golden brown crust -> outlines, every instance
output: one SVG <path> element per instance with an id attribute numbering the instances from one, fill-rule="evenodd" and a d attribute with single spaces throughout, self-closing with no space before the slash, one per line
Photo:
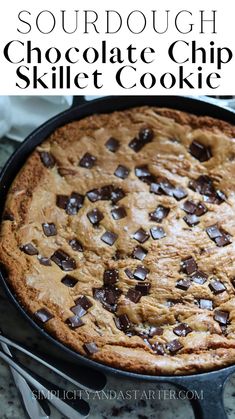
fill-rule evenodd
<path id="1" fill-rule="evenodd" d="M 235 255 L 233 242 L 228 246 L 219 248 L 207 236 L 204 229 L 216 222 L 234 238 L 235 232 L 234 218 L 235 204 L 234 192 L 235 188 L 235 144 L 231 139 L 235 136 L 235 127 L 225 122 L 208 117 L 201 117 L 169 109 L 143 107 L 105 115 L 94 115 L 60 128 L 32 154 L 16 178 L 8 194 L 5 211 L 14 217 L 14 221 L 6 220 L 2 222 L 0 248 L 0 261 L 7 267 L 10 283 L 24 308 L 31 314 L 45 306 L 55 316 L 45 324 L 45 328 L 59 340 L 81 354 L 86 355 L 82 344 L 95 341 L 100 351 L 92 355 L 93 359 L 115 367 L 146 374 L 186 374 L 208 370 L 232 364 L 235 360 L 235 303 L 234 288 L 231 281 L 235 273 Z M 189 179 L 195 179 L 202 174 L 208 175 L 215 179 L 217 187 L 226 193 L 228 200 L 220 205 L 207 204 L 208 211 L 200 220 L 199 225 L 190 229 L 183 220 L 182 200 L 178 202 L 172 197 L 149 194 L 149 186 L 136 178 L 133 168 L 146 163 L 155 175 L 165 176 L 174 184 L 182 186 L 188 191 L 188 199 L 203 200 L 200 195 L 187 188 Z M 129 336 L 117 329 L 113 319 L 115 314 L 107 310 L 92 296 L 92 287 L 102 287 L 104 269 L 119 269 L 119 288 L 123 291 L 118 304 L 117 315 L 127 314 L 131 322 L 142 327 L 161 326 L 164 330 L 163 335 L 149 339 L 151 345 L 157 342 L 163 345 L 177 338 L 184 347 L 174 354 L 157 355 L 139 335 Z M 56 207 L 55 194 L 69 195 L 74 191 L 85 195 L 87 191 L 111 183 L 126 190 L 126 197 L 117 204 L 126 208 L 128 217 L 115 222 L 110 215 L 110 203 L 103 201 L 92 203 L 86 198 L 83 206 L 76 216 L 68 216 L 65 211 Z M 170 209 L 169 215 L 161 224 L 166 232 L 166 237 L 161 240 L 149 240 L 142 246 L 149 251 L 143 263 L 129 256 L 138 243 L 131 236 L 140 227 L 149 230 L 155 223 L 148 220 L 148 213 L 159 205 L 164 205 Z M 19 247 L 32 241 L 42 256 L 50 257 L 56 249 L 61 248 L 77 261 L 77 270 L 68 273 L 78 278 L 78 282 L 74 288 L 68 288 L 60 282 L 65 273 L 53 263 L 51 267 L 42 266 L 36 256 L 27 256 Z M 200 269 L 208 273 L 209 279 L 204 285 L 192 284 L 187 292 L 175 287 L 176 281 L 183 276 L 179 271 L 181 259 L 190 255 L 194 257 Z M 145 265 L 150 271 L 147 279 L 151 284 L 150 296 L 143 296 L 136 305 L 126 298 L 128 288 L 137 282 L 127 277 L 124 272 L 127 267 L 133 270 L 140 265 Z M 84 326 L 71 330 L 65 320 L 73 315 L 71 308 L 79 295 L 87 295 L 93 305 L 84 317 Z M 148 144 L 138 154 L 131 151 L 128 144 L 141 128 L 146 125 L 153 128 L 155 135 L 154 141 Z M 188 146 L 194 138 L 212 147 L 213 158 L 202 164 L 188 153 Z M 201 298 L 213 300 L 214 309 L 229 312 L 229 324 L 224 334 L 212 311 L 201 309 L 194 302 Z M 97 157 L 97 164 L 90 170 L 80 168 L 77 163 L 86 151 Z M 97 207 L 105 216 L 96 230 L 87 219 L 87 211 Z M 208 285 L 214 275 L 226 285 L 226 292 L 214 295 Z M 51 152 L 56 161 L 56 166 L 50 169 L 44 167 L 39 155 L 42 150 Z M 118 239 L 113 246 L 107 246 L 99 239 L 105 230 L 116 231 Z M 52 237 L 44 237 L 41 226 L 42 222 L 55 222 L 58 235 Z M 118 164 L 124 164 L 132 171 L 125 181 L 112 176 Z M 111 153 L 103 146 L 110 136 L 119 138 L 121 146 L 117 153 Z M 172 330 L 179 323 L 188 323 L 192 330 L 186 337 L 177 337 Z M 85 248 L 83 253 L 73 252 L 67 241 L 75 237 L 80 240 Z M 118 260 L 112 259 L 117 249 L 126 257 Z M 171 299 L 183 300 L 176 305 L 168 306 Z"/>
<path id="2" fill-rule="evenodd" d="M 196 128 L 210 130 L 216 132 L 220 131 L 227 135 L 231 137 L 235 137 L 235 127 L 232 125 L 222 120 L 221 120 L 206 116 L 197 116 L 192 114 L 174 110 L 170 109 L 161 108 L 156 110 L 158 114 L 166 117 L 174 119 L 174 121 L 180 124 L 186 125 L 190 125 L 194 129 L 198 129 Z"/>

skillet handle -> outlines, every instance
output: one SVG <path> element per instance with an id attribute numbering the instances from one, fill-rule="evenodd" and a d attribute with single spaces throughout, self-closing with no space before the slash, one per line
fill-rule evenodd
<path id="1" fill-rule="evenodd" d="M 193 409 L 194 413 L 196 419 L 227 419 L 228 417 L 225 410 L 223 401 L 223 397 L 224 387 L 226 381 L 231 374 L 231 373 L 235 371 L 234 367 L 233 369 L 228 368 L 229 372 L 225 371 L 227 370 L 210 373 L 206 376 L 203 373 L 203 376 L 198 375 L 197 378 L 195 375 L 193 380 L 189 377 L 180 378 L 178 381 L 176 378 L 175 383 L 177 387 L 182 389 L 187 392 L 187 398 L 190 402 Z"/>
<path id="2" fill-rule="evenodd" d="M 88 101 L 86 98 L 86 96 L 73 96 L 73 100 L 72 107 L 79 106 L 81 106 L 97 99 L 101 97 L 99 96 L 90 96 Z"/>
<path id="3" fill-rule="evenodd" d="M 86 103 L 87 103 L 85 96 L 73 96 L 73 100 L 72 107 L 84 105 Z"/>

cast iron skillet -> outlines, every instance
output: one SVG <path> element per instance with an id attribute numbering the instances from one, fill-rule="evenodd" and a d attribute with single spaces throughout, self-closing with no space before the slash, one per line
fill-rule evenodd
<path id="1" fill-rule="evenodd" d="M 235 112 L 223 109 L 210 103 L 205 100 L 186 97 L 160 96 L 129 96 L 106 97 L 87 102 L 81 95 L 80 97 L 76 97 L 75 104 L 77 105 L 53 118 L 47 122 L 30 134 L 6 164 L 1 173 L 0 178 L 0 189 L 1 193 L 0 214 L 2 213 L 6 196 L 9 188 L 13 180 L 31 152 L 58 127 L 74 120 L 77 120 L 92 114 L 97 113 L 111 112 L 115 110 L 120 110 L 142 105 L 150 105 L 161 107 L 168 107 L 193 113 L 199 115 L 206 115 L 221 119 L 229 122 L 235 124 Z M 86 358 L 68 348 L 48 334 L 47 332 L 40 328 L 26 312 L 17 300 L 8 283 L 6 275 L 1 268 L 0 277 L 1 281 L 10 300 L 27 319 L 31 323 L 32 327 L 37 329 L 42 335 L 46 339 L 52 342 L 54 346 L 61 349 L 69 359 L 74 361 L 78 364 L 94 368 L 107 375 L 112 374 L 118 377 L 151 382 L 175 384 L 179 389 L 189 390 L 188 399 L 190 399 L 191 391 L 197 392 L 199 399 L 192 398 L 191 402 L 196 418 L 201 419 L 227 419 L 223 404 L 223 393 L 224 385 L 227 379 L 235 370 L 235 365 L 210 372 L 185 376 L 151 376 L 133 373 L 113 368 L 107 366 Z"/>

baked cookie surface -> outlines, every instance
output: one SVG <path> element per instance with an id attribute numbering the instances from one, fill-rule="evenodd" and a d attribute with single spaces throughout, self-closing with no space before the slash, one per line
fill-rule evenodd
<path id="1" fill-rule="evenodd" d="M 235 363 L 235 127 L 225 122 L 206 117 L 199 117 L 175 110 L 149 107 L 140 107 L 124 111 L 91 116 L 59 128 L 33 152 L 17 176 L 9 191 L 1 227 L 0 259 L 8 271 L 9 281 L 21 304 L 45 329 L 63 343 L 81 354 L 114 367 L 145 374 L 188 374 L 222 367 Z"/>

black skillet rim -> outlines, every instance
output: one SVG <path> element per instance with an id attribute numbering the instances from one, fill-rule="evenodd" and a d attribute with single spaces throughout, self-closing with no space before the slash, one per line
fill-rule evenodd
<path id="1" fill-rule="evenodd" d="M 5 164 L 0 174 L 0 189 L 3 188 L 4 192 L 4 198 L 0 205 L 0 214 L 2 214 L 7 193 L 12 181 L 15 177 L 27 158 L 36 147 L 48 137 L 56 128 L 76 119 L 81 119 L 93 113 L 107 113 L 132 107 L 145 105 L 149 106 L 166 107 L 193 113 L 199 115 L 205 115 L 214 117 L 231 123 L 235 123 L 235 111 L 218 106 L 213 104 L 205 98 L 200 98 L 181 96 L 109 96 L 96 99 L 88 103 L 81 96 L 81 104 L 71 108 L 59 114 L 47 121 L 29 135 L 22 143 Z M 116 376 L 129 378 L 137 380 L 157 382 L 173 382 L 177 379 L 190 380 L 211 376 L 225 372 L 227 376 L 228 374 L 234 372 L 235 368 L 233 364 L 223 368 L 185 375 L 148 375 L 115 368 L 88 358 L 74 351 L 62 343 L 38 325 L 20 303 L 4 276 L 4 272 L 0 268 L 0 280 L 10 301 L 33 328 L 37 330 L 42 336 L 71 357 L 73 361 L 77 361 L 81 364 L 97 370 L 104 373 Z M 10 180 L 6 180 L 7 186 L 4 182 L 10 171 Z M 111 106 L 106 109 L 98 105 Z M 36 144 L 29 144 L 37 139 Z M 116 103 L 116 107 L 109 104 Z M 76 117 L 70 117 L 76 113 Z M 94 111 L 91 109 L 99 107 Z M 191 107 L 187 109 L 187 104 Z M 40 139 L 36 138 L 40 135 Z"/>

